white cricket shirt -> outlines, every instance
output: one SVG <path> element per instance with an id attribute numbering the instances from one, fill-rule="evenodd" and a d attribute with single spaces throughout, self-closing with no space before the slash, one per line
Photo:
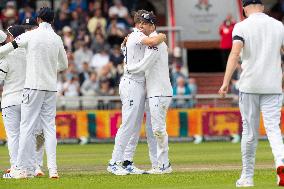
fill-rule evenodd
<path id="1" fill-rule="evenodd" d="M 280 50 L 284 43 L 284 28 L 282 23 L 267 15 L 263 13 L 256 13 L 251 15 L 246 19 L 239 23 L 235 25 L 233 32 L 233 37 L 234 43 L 242 41 L 244 45 L 243 49 L 242 64 L 241 66 L 243 71 L 242 71 L 239 82 L 239 90 L 245 93 L 268 94 L 282 94 L 282 78 L 281 59 Z"/>
<path id="2" fill-rule="evenodd" d="M 20 105 L 21 104 L 22 96 L 22 92 L 24 87 L 26 71 L 26 52 L 24 48 L 17 48 L 16 50 L 10 53 L 4 58 L 0 60 L 0 80 L 4 80 L 3 92 L 2 94 L 1 107 L 2 109 L 10 106 Z"/>
<path id="3" fill-rule="evenodd" d="M 61 38 L 55 33 L 50 24 L 44 22 L 40 23 L 38 28 L 24 33 L 16 38 L 15 40 L 18 46 L 26 48 L 26 56 L 27 60 L 26 73 L 26 78 L 24 88 L 49 91 L 57 91 L 57 72 L 65 70 L 68 66 L 67 56 Z M 12 42 L 0 47 L 0 58 L 6 55 L 14 49 Z"/>
<path id="4" fill-rule="evenodd" d="M 137 64 L 135 65 L 129 65 L 128 70 L 131 73 L 145 73 L 146 81 L 146 85 L 147 97 L 168 96 L 172 96 L 173 94 L 173 90 L 171 84 L 169 75 L 168 56 L 168 48 L 165 42 L 163 42 L 157 46 L 151 47 L 150 46 L 146 47 L 144 58 Z M 156 33 L 158 32 L 153 32 L 150 36 L 150 37 L 159 35 Z"/>
<path id="5" fill-rule="evenodd" d="M 143 59 L 145 51 L 146 46 L 141 43 L 142 40 L 147 36 L 138 29 L 137 28 L 133 28 L 133 32 L 130 34 L 126 43 L 126 47 L 124 50 L 125 57 L 124 76 L 128 78 L 132 79 L 139 82 L 143 82 L 145 81 L 145 77 L 144 73 L 132 73 L 128 72 L 127 67 L 133 65 L 137 64 Z"/>

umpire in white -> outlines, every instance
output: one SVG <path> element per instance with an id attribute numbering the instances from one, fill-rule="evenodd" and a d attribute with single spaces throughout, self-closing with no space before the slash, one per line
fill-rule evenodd
<path id="1" fill-rule="evenodd" d="M 284 28 L 282 23 L 274 19 L 263 13 L 264 7 L 261 0 L 243 0 L 243 9 L 244 14 L 247 18 L 236 25 L 233 31 L 233 46 L 229 57 L 223 84 L 219 90 L 219 94 L 224 97 L 227 92 L 231 77 L 237 65 L 241 50 L 243 50 L 242 63 L 242 71 L 239 83 L 239 88 L 240 94 L 239 101 L 239 105 L 242 117 L 243 128 L 241 146 L 243 167 L 241 177 L 236 183 L 236 187 L 246 187 L 254 185 L 253 181 L 255 158 L 256 149 L 258 141 L 258 136 L 260 116 L 260 112 L 262 112 L 266 131 L 274 157 L 275 163 L 277 169 L 278 183 L 279 186 L 284 186 L 284 148 L 280 128 L 279 128 L 282 104 L 282 79 L 281 58 L 280 51 L 284 44 Z"/>
<path id="2" fill-rule="evenodd" d="M 14 178 L 26 178 L 29 171 L 33 171 L 32 159 L 34 151 L 29 147 L 31 138 L 37 123 L 37 118 L 40 117 L 41 124 L 44 132 L 46 148 L 48 155 L 47 161 L 49 170 L 49 178 L 58 178 L 56 159 L 56 143 L 57 145 L 55 121 L 56 111 L 56 95 L 57 71 L 65 70 L 68 66 L 67 57 L 61 38 L 53 31 L 51 24 L 54 19 L 54 12 L 51 8 L 44 7 L 39 10 L 37 20 L 39 26 L 36 30 L 29 31 L 19 36 L 12 42 L 0 48 L 0 56 L 5 55 L 14 49 L 21 47 L 26 48 L 27 54 L 27 60 L 26 77 L 22 99 L 21 110 L 21 118 L 19 148 L 17 162 L 17 169 L 13 175 Z"/>

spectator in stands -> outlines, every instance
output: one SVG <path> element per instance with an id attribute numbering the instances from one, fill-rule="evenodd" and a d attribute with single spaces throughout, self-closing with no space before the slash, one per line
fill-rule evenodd
<path id="1" fill-rule="evenodd" d="M 24 8 L 19 12 L 19 22 L 22 23 L 23 23 L 26 18 L 32 18 L 30 17 L 35 18 L 36 16 L 36 14 L 34 10 L 27 4 L 26 4 Z"/>
<path id="2" fill-rule="evenodd" d="M 80 88 L 78 80 L 78 77 L 73 75 L 71 79 L 66 81 L 63 85 L 63 92 L 64 96 L 73 97 L 79 96 Z"/>
<path id="3" fill-rule="evenodd" d="M 276 19 L 282 21 L 284 14 L 284 0 L 277 0 L 277 1 L 272 7 L 270 11 L 270 15 Z"/>
<path id="4" fill-rule="evenodd" d="M 77 11 L 73 11 L 71 14 L 71 16 L 70 27 L 71 27 L 73 31 L 78 31 L 80 24 L 81 20 L 80 19 Z"/>
<path id="5" fill-rule="evenodd" d="M 66 12 L 62 10 L 60 10 L 58 17 L 57 15 L 54 22 L 54 26 L 56 31 L 62 30 L 65 26 L 69 26 L 70 24 L 70 20 L 67 12 Z"/>
<path id="6" fill-rule="evenodd" d="M 99 50 L 98 53 L 94 54 L 94 56 L 92 58 L 91 63 L 91 67 L 98 71 L 99 73 L 101 69 L 101 68 L 109 63 L 109 55 L 107 51 L 107 50 L 102 48 L 102 49 Z"/>
<path id="7" fill-rule="evenodd" d="M 123 63 L 124 59 L 124 57 L 121 52 L 120 47 L 121 46 L 115 45 L 113 48 L 113 49 L 110 55 L 110 62 L 116 69 L 117 67 L 117 66 Z"/>
<path id="8" fill-rule="evenodd" d="M 122 4 L 121 0 L 113 0 L 114 5 L 110 7 L 109 12 L 109 17 L 112 18 L 117 16 L 119 18 L 126 18 L 128 15 L 128 9 Z"/>
<path id="9" fill-rule="evenodd" d="M 80 9 L 86 11 L 88 7 L 88 3 L 87 0 L 72 0 L 69 7 L 70 11 L 74 11 L 78 9 Z"/>
<path id="10" fill-rule="evenodd" d="M 68 51 L 72 51 L 73 49 L 73 45 L 74 37 L 72 31 L 72 29 L 68 26 L 64 26 L 63 31 L 63 41 L 64 45 L 67 49 Z"/>
<path id="11" fill-rule="evenodd" d="M 3 27 L 6 28 L 9 26 L 16 24 L 17 20 L 17 15 L 18 17 L 17 12 L 16 5 L 15 1 L 9 1 L 6 3 L 6 7 L 2 10 L 1 15 L 0 17 L 3 23 Z"/>
<path id="12" fill-rule="evenodd" d="M 69 61 L 68 68 L 65 72 L 66 80 L 68 80 L 68 81 L 77 76 L 78 76 L 78 72 L 76 68 L 75 64 Z"/>
<path id="13" fill-rule="evenodd" d="M 113 68 L 112 64 L 109 63 L 102 67 L 102 68 L 99 72 L 99 79 L 102 80 L 106 80 L 106 78 L 109 82 L 110 86 L 111 87 L 113 88 L 116 87 L 116 82 L 117 80 L 115 71 L 111 68 Z"/>
<path id="14" fill-rule="evenodd" d="M 179 77 L 182 77 L 185 81 L 186 77 L 181 71 L 182 67 L 182 64 L 178 63 L 174 65 L 176 66 L 174 68 L 176 69 L 172 69 L 171 82 L 173 87 L 177 87 L 177 83 L 178 83 L 177 81 Z"/>
<path id="15" fill-rule="evenodd" d="M 96 53 L 102 50 L 102 49 L 109 50 L 110 48 L 109 44 L 106 43 L 104 37 L 101 33 L 97 33 L 95 36 L 95 39 L 92 41 L 91 48 L 94 54 L 95 53 Z"/>
<path id="16" fill-rule="evenodd" d="M 82 67 L 82 71 L 79 75 L 79 82 L 80 86 L 82 85 L 85 80 L 89 79 L 90 71 L 89 67 L 89 63 L 88 62 L 84 62 Z"/>
<path id="17" fill-rule="evenodd" d="M 219 28 L 220 40 L 220 46 L 222 58 L 222 67 L 224 71 L 226 68 L 227 61 L 232 47 L 232 34 L 235 23 L 231 14 L 229 13 L 226 18 L 220 26 Z"/>
<path id="18" fill-rule="evenodd" d="M 91 41 L 91 36 L 88 34 L 86 29 L 82 26 L 80 26 L 80 28 L 76 36 L 75 37 L 75 41 L 83 41 L 89 48 Z"/>
<path id="19" fill-rule="evenodd" d="M 86 43 L 82 41 L 78 41 L 77 43 L 79 47 L 74 53 L 74 62 L 76 66 L 79 71 L 82 71 L 82 66 L 84 62 L 88 62 L 87 63 L 91 62 L 92 56 L 93 58 L 93 53 L 88 47 Z"/>
<path id="20" fill-rule="evenodd" d="M 177 86 L 173 87 L 173 95 L 175 96 L 186 95 L 190 95 L 191 93 L 190 89 L 186 83 L 184 78 L 183 76 L 179 76 L 177 79 Z M 176 100 L 173 100 L 173 103 L 174 107 L 179 108 L 187 108 L 192 107 L 192 102 L 188 100 L 180 99 Z"/>
<path id="21" fill-rule="evenodd" d="M 90 77 L 84 81 L 82 85 L 80 90 L 82 95 L 85 96 L 93 96 L 97 95 L 97 93 L 99 89 L 99 83 L 97 79 L 97 75 L 96 72 L 92 72 L 90 75 Z"/>
<path id="22" fill-rule="evenodd" d="M 109 26 L 107 30 L 107 36 L 108 36 L 107 40 L 111 47 L 113 47 L 115 45 L 120 45 L 123 41 L 125 34 L 125 30 L 126 28 L 125 23 L 120 22 L 119 24 L 117 18 L 112 18 Z"/>
<path id="23" fill-rule="evenodd" d="M 102 12 L 101 9 L 97 9 L 95 12 L 94 16 L 89 20 L 88 24 L 87 28 L 88 26 L 88 31 L 89 31 L 91 35 L 95 35 L 95 31 L 100 30 L 100 31 L 104 36 L 106 33 L 105 28 L 106 30 L 107 23 L 106 19 L 102 16 Z"/>

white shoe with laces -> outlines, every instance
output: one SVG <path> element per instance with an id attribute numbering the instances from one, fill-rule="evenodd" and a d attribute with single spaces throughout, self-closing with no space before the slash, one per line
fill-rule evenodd
<path id="1" fill-rule="evenodd" d="M 236 187 L 253 187 L 254 185 L 253 179 L 251 178 L 241 178 L 237 180 L 236 183 Z"/>
<path id="2" fill-rule="evenodd" d="M 158 170 L 159 171 L 155 174 L 168 174 L 173 172 L 171 171 L 173 171 L 170 163 L 169 162 L 168 166 L 163 165 L 163 167 L 159 167 Z"/>
<path id="3" fill-rule="evenodd" d="M 124 161 L 123 166 L 125 170 L 129 172 L 129 174 L 142 174 L 146 173 L 145 171 L 140 169 L 136 167 L 132 161 Z"/>
<path id="4" fill-rule="evenodd" d="M 123 168 L 122 163 L 123 162 L 118 162 L 114 163 L 109 163 L 108 168 L 107 166 L 107 171 L 113 174 L 121 176 L 126 175 L 130 174 L 129 173 L 128 171 Z"/>

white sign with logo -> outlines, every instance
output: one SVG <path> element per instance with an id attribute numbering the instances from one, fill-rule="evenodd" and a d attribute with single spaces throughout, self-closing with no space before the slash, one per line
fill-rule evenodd
<path id="1" fill-rule="evenodd" d="M 240 20 L 240 16 L 239 9 L 238 0 L 174 0 L 175 17 L 176 21 L 176 26 L 180 26 L 183 28 L 182 33 L 182 41 L 203 41 L 218 40 L 220 39 L 219 34 L 219 27 L 225 19 L 228 14 L 232 14 L 234 20 Z"/>

